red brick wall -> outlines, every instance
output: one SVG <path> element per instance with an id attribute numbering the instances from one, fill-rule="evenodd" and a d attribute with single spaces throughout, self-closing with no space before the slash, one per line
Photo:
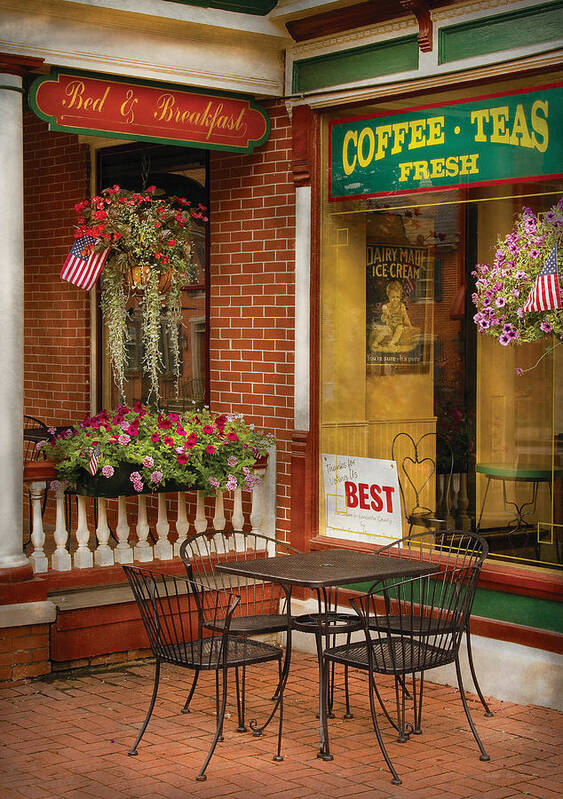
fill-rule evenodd
<path id="1" fill-rule="evenodd" d="M 212 152 L 210 174 L 211 218 L 211 296 L 210 349 L 211 407 L 222 412 L 244 412 L 246 418 L 260 428 L 275 434 L 277 439 L 278 507 L 277 534 L 289 532 L 289 446 L 293 421 L 294 301 L 294 190 L 289 171 L 291 125 L 282 103 L 265 104 L 271 119 L 272 126 L 270 140 L 251 155 L 235 155 Z"/>
<path id="2" fill-rule="evenodd" d="M 24 118 L 25 319 L 25 350 L 24 401 L 25 413 L 44 419 L 48 423 L 66 423 L 83 417 L 89 408 L 89 302 L 87 293 L 59 280 L 59 273 L 72 242 L 75 219 L 74 204 L 89 195 L 88 171 L 89 159 L 88 146 L 80 144 L 76 135 L 48 131 L 47 124 L 28 112 Z"/>
<path id="3" fill-rule="evenodd" d="M 49 658 L 49 624 L 40 624 L 0 629 L 0 682 L 9 681 L 16 681 L 49 673 L 51 669 Z"/>

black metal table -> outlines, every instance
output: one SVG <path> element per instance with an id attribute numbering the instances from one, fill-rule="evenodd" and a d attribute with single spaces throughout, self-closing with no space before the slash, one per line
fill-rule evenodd
<path id="1" fill-rule="evenodd" d="M 316 638 L 319 664 L 319 679 L 322 680 L 322 608 L 337 607 L 337 597 L 329 598 L 330 589 L 349 584 L 368 582 L 374 583 L 386 579 L 419 576 L 436 572 L 436 564 L 419 562 L 396 557 L 384 556 L 345 549 L 332 549 L 304 553 L 217 564 L 215 568 L 222 572 L 279 583 L 283 586 L 290 603 L 292 587 L 297 586 L 311 589 L 317 593 L 319 608 L 318 634 Z M 327 760 L 332 760 L 332 756 L 326 752 L 322 721 L 324 708 L 322 704 L 325 693 L 320 683 L 319 697 L 320 745 L 318 757 Z M 330 634 L 347 630 L 344 622 L 338 627 L 338 614 L 334 613 L 337 623 L 331 627 Z M 284 679 L 287 679 L 290 659 L 288 655 Z M 291 626 L 288 630 L 288 649 L 291 641 Z M 299 620 L 291 625 L 299 630 Z"/>

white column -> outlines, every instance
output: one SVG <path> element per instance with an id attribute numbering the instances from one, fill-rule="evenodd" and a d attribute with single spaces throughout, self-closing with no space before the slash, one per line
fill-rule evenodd
<path id="1" fill-rule="evenodd" d="M 56 549 L 52 556 L 51 562 L 52 568 L 56 571 L 69 571 L 72 567 L 71 555 L 67 548 L 68 532 L 66 527 L 65 510 L 65 488 L 59 483 L 56 492 L 56 524 L 54 534 L 54 538 L 56 545 Z"/>
<path id="2" fill-rule="evenodd" d="M 295 255 L 295 351 L 294 374 L 294 429 L 308 431 L 310 426 L 309 411 L 310 367 L 310 262 L 311 240 L 311 186 L 296 187 L 296 232 Z"/>
<path id="3" fill-rule="evenodd" d="M 31 541 L 33 548 L 31 559 L 34 573 L 41 573 L 48 571 L 48 560 L 43 549 L 45 540 L 42 518 L 42 505 L 43 495 L 46 490 L 46 482 L 32 482 L 30 487 L 32 507 L 32 528 Z"/>
<path id="4" fill-rule="evenodd" d="M 0 218 L 2 222 L 2 233 L 0 239 L 0 317 L 2 324 L 2 344 L 0 348 L 0 471 L 2 478 L 0 489 L 0 569 L 25 566 L 28 562 L 22 544 L 23 516 L 22 498 L 23 494 L 22 466 L 23 458 L 23 287 L 24 265 L 23 242 L 23 137 L 22 114 L 22 80 L 19 76 L 1 73 L 0 78 L 0 160 L 2 171 L 2 190 L 0 194 Z"/>

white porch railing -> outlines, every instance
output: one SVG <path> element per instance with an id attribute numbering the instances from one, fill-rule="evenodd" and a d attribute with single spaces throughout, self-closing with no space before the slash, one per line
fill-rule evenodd
<path id="1" fill-rule="evenodd" d="M 266 468 L 254 470 L 263 480 L 251 493 L 251 510 L 246 520 L 243 511 L 242 491 L 238 489 L 231 493 L 233 500 L 228 519 L 224 512 L 223 492 L 217 491 L 214 498 L 212 518 L 206 511 L 203 491 L 178 492 L 177 499 L 175 518 L 169 518 L 167 494 L 158 493 L 158 514 L 152 537 L 147 514 L 146 495 L 136 496 L 136 515 L 131 513 L 131 498 L 123 496 L 113 499 L 97 498 L 97 523 L 94 531 L 89 524 L 88 503 L 93 503 L 93 498 L 78 495 L 75 529 L 67 530 L 64 487 L 59 486 L 55 493 L 56 510 L 55 528 L 52 534 L 54 546 L 47 546 L 42 516 L 43 496 L 47 488 L 47 481 L 35 481 L 30 483 L 32 511 L 31 553 L 30 558 L 34 573 L 44 573 L 51 569 L 58 572 L 117 564 L 146 563 L 155 560 L 166 561 L 178 556 L 181 544 L 191 531 L 202 532 L 208 529 L 225 530 L 228 524 L 235 531 L 242 531 L 245 526 L 254 532 L 273 536 L 275 524 L 275 451 L 271 451 Z M 117 522 L 113 538 L 108 522 L 108 503 L 117 503 Z M 188 518 L 186 498 L 191 499 L 190 506 L 196 508 L 192 518 Z"/>

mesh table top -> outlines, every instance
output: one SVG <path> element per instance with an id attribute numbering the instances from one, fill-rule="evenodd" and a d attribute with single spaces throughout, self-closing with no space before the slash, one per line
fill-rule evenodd
<path id="1" fill-rule="evenodd" d="M 290 585 L 317 588 L 368 581 L 375 581 L 395 577 L 411 577 L 433 573 L 438 569 L 435 564 L 413 561 L 399 557 L 392 557 L 341 549 L 334 549 L 327 551 L 319 551 L 227 563 L 216 564 L 215 568 L 219 571 Z"/>

